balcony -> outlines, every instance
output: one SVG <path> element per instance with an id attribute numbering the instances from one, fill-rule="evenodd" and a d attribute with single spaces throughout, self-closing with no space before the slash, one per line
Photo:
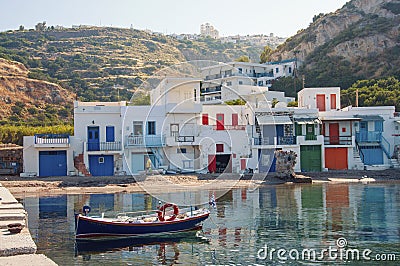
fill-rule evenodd
<path id="1" fill-rule="evenodd" d="M 67 134 L 35 134 L 34 137 L 34 147 L 61 147 L 59 148 L 69 147 L 70 143 L 70 136 Z"/>
<path id="2" fill-rule="evenodd" d="M 270 145 L 297 145 L 296 136 L 279 136 L 277 137 L 271 137 L 257 138 L 253 138 L 253 145 L 257 146 Z"/>
<path id="3" fill-rule="evenodd" d="M 193 136 L 176 136 L 175 138 L 176 142 L 193 142 L 195 141 L 195 137 Z"/>
<path id="4" fill-rule="evenodd" d="M 327 145 L 352 145 L 353 143 L 353 136 L 325 136 L 324 139 L 324 144 Z"/>
<path id="5" fill-rule="evenodd" d="M 365 143 L 381 143 L 382 141 L 382 132 L 378 131 L 365 131 L 361 132 L 356 132 L 356 141 L 360 143 L 364 142 Z"/>
<path id="6" fill-rule="evenodd" d="M 115 142 L 87 142 L 86 145 L 87 151 L 121 151 L 121 142 L 119 141 Z"/>
<path id="7" fill-rule="evenodd" d="M 280 145 L 295 145 L 296 143 L 296 136 L 280 136 L 277 138 L 278 142 L 277 144 Z"/>
<path id="8" fill-rule="evenodd" d="M 214 125 L 213 128 L 215 130 L 246 130 L 246 125 Z"/>
<path id="9" fill-rule="evenodd" d="M 164 136 L 160 135 L 147 135 L 145 136 L 127 136 L 126 145 L 126 146 L 131 147 L 159 147 L 164 146 L 165 141 L 164 140 Z"/>

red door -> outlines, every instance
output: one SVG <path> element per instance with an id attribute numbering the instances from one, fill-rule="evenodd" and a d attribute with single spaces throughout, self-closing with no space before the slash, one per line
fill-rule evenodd
<path id="1" fill-rule="evenodd" d="M 216 155 L 208 155 L 208 171 L 211 173 L 215 173 L 216 171 Z"/>
<path id="2" fill-rule="evenodd" d="M 317 94 L 316 97 L 317 105 L 317 109 L 319 109 L 319 111 L 324 111 L 326 110 L 325 103 L 325 95 L 323 94 Z"/>
<path id="3" fill-rule="evenodd" d="M 330 144 L 333 145 L 338 145 L 339 143 L 339 124 L 337 123 L 330 123 L 329 126 L 329 134 Z"/>
<path id="4" fill-rule="evenodd" d="M 246 165 L 247 159 L 245 158 L 241 158 L 240 160 L 241 170 L 245 170 L 247 168 Z"/>
<path id="5" fill-rule="evenodd" d="M 216 116 L 217 130 L 224 130 L 224 114 L 217 114 Z"/>

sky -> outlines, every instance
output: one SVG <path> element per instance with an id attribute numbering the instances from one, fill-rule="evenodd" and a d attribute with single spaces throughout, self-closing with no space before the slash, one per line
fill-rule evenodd
<path id="1" fill-rule="evenodd" d="M 333 12 L 342 7 L 349 0 L 253 0 L 249 1 L 225 0 L 115 0 L 111 1 L 99 0 L 26 0 L 0 0 L 0 31 L 18 29 L 21 24 L 27 29 L 32 28 L 39 22 L 46 21 L 47 26 L 58 25 L 69 27 L 76 25 L 110 26 L 128 28 L 132 25 L 137 29 L 146 29 L 166 34 L 199 33 L 201 24 L 209 22 L 220 32 L 220 36 L 267 34 L 273 33 L 277 36 L 286 37 L 294 35 L 298 30 L 306 28 L 312 21 L 314 15 Z"/>

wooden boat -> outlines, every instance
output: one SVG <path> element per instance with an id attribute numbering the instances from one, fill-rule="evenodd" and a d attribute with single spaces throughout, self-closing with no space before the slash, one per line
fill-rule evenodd
<path id="1" fill-rule="evenodd" d="M 168 203 L 155 210 L 149 215 L 147 211 L 141 212 L 122 213 L 113 218 L 97 217 L 79 214 L 76 215 L 76 233 L 75 235 L 77 239 L 84 238 L 125 237 L 144 236 L 171 233 L 188 231 L 201 229 L 201 223 L 209 217 L 210 211 L 204 208 L 198 209 L 186 209 L 180 211 L 177 205 Z M 173 210 L 166 210 L 171 207 Z"/>

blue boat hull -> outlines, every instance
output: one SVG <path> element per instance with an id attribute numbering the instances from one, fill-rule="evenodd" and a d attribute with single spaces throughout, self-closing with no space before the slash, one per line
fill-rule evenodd
<path id="1" fill-rule="evenodd" d="M 80 215 L 77 217 L 76 238 L 106 237 L 122 237 L 139 236 L 168 233 L 181 232 L 198 229 L 200 224 L 209 217 L 209 213 L 204 213 L 204 214 L 183 219 L 182 220 L 178 219 L 171 221 L 160 222 L 142 223 L 115 222 L 105 221 Z"/>

